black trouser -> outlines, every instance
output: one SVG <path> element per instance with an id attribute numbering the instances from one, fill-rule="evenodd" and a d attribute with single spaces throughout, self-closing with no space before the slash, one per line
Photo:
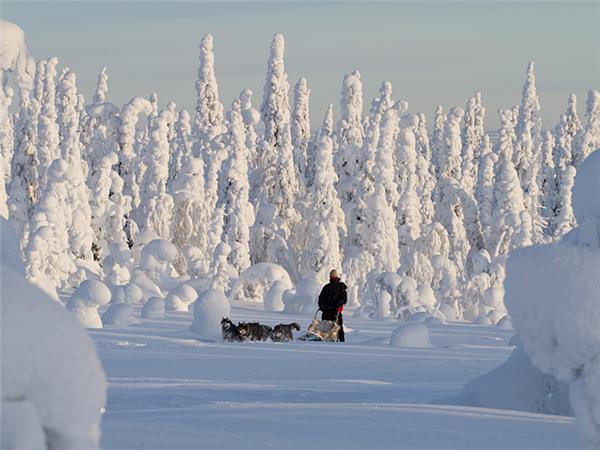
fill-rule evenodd
<path id="1" fill-rule="evenodd" d="M 343 326 L 343 321 L 342 312 L 338 313 L 336 309 L 330 309 L 322 311 L 322 320 L 336 321 L 336 315 L 337 317 L 337 323 L 340 327 L 338 334 L 338 342 L 345 342 L 345 338 Z"/>

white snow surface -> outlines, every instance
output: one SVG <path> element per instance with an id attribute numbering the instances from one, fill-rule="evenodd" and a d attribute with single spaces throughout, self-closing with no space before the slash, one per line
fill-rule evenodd
<path id="1" fill-rule="evenodd" d="M 296 341 L 284 344 L 270 342 L 216 343 L 201 340 L 187 329 L 193 320 L 191 312 L 167 312 L 164 319 L 143 319 L 139 327 L 90 330 L 108 375 L 109 401 L 103 422 L 102 449 L 156 449 L 227 448 L 261 449 L 269 448 L 330 449 L 583 449 L 571 417 L 448 403 L 448 398 L 456 396 L 465 383 L 493 369 L 505 361 L 512 351 L 508 343 L 513 332 L 494 327 L 464 324 L 428 325 L 431 348 L 391 347 L 388 338 L 399 322 L 344 318 L 348 330 L 345 344 Z M 233 301 L 230 313 L 232 321 L 258 321 L 269 325 L 297 322 L 305 329 L 311 319 L 305 316 L 264 311 L 262 304 Z"/>
<path id="2" fill-rule="evenodd" d="M 395 329 L 390 336 L 390 345 L 398 347 L 410 347 L 423 348 L 429 346 L 429 328 L 423 323 L 418 322 L 414 323 L 409 323 L 403 324 Z"/>

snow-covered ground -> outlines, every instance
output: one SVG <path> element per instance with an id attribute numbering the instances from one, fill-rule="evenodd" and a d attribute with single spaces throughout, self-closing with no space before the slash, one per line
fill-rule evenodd
<path id="1" fill-rule="evenodd" d="M 431 348 L 395 348 L 388 344 L 390 334 L 397 326 L 396 322 L 345 319 L 349 331 L 346 344 L 305 342 L 281 343 L 216 343 L 199 341 L 187 330 L 193 319 L 191 313 L 171 312 L 163 319 L 141 319 L 142 325 L 123 328 L 108 326 L 91 332 L 108 378 L 108 401 L 102 427 L 102 449 L 223 449 L 227 448 L 376 449 L 427 449 L 432 448 L 475 449 L 533 448 L 554 449 L 583 448 L 572 418 L 495 409 L 476 408 L 449 404 L 448 399 L 457 395 L 465 383 L 503 363 L 513 349 L 507 345 L 513 332 L 494 327 L 457 324 L 429 325 Z M 256 307 L 234 302 L 231 313 L 233 321 L 256 320 L 268 324 L 297 321 L 306 329 L 308 317 L 264 311 Z"/>

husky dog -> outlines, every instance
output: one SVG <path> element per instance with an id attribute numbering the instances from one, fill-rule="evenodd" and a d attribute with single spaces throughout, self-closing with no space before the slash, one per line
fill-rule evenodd
<path id="1" fill-rule="evenodd" d="M 270 335 L 271 339 L 275 342 L 285 342 L 293 340 L 293 329 L 300 331 L 301 327 L 298 323 L 293 323 L 289 324 L 279 324 L 274 327 Z"/>
<path id="2" fill-rule="evenodd" d="M 260 341 L 264 341 L 270 336 L 272 329 L 271 327 L 257 323 L 258 322 L 248 323 L 242 323 L 244 322 L 238 324 L 239 333 L 243 340 Z"/>
<path id="3" fill-rule="evenodd" d="M 240 333 L 239 329 L 228 317 L 224 317 L 221 321 L 222 332 L 223 340 L 231 342 L 240 342 L 244 340 L 243 336 Z"/>

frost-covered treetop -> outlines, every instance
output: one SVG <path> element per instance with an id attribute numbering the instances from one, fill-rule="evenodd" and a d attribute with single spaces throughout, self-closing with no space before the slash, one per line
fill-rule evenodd
<path id="1" fill-rule="evenodd" d="M 196 108 L 195 131 L 208 137 L 211 138 L 223 131 L 223 107 L 219 99 L 218 86 L 215 74 L 213 46 L 213 38 L 209 33 L 201 39 L 199 58 L 200 63 L 198 71 L 198 78 L 196 82 L 197 98 Z"/>
<path id="2" fill-rule="evenodd" d="M 527 122 L 531 122 L 531 132 L 534 137 L 538 136 L 541 130 L 540 105 L 536 90 L 535 65 L 533 61 L 530 61 L 528 65 L 526 79 L 525 83 L 523 87 L 522 98 L 519 110 L 517 129 L 517 134 L 519 135 L 525 131 Z"/>
<path id="3" fill-rule="evenodd" d="M 15 24 L 4 20 L 0 20 L 0 71 L 14 72 L 20 89 L 28 91 L 32 91 L 34 78 L 36 70 L 36 64 L 25 42 L 25 36 L 23 30 Z"/>
<path id="4" fill-rule="evenodd" d="M 108 90 L 108 82 L 107 67 L 103 67 L 101 71 L 98 76 L 97 86 L 95 94 L 93 98 L 93 103 L 105 103 Z"/>

